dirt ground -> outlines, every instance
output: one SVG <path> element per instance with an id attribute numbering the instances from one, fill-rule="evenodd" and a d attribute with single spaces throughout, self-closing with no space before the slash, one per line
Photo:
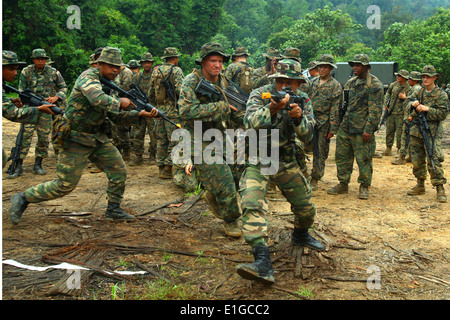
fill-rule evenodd
<path id="1" fill-rule="evenodd" d="M 12 195 L 36 184 L 55 178 L 56 158 L 52 152 L 44 162 L 45 176 L 33 175 L 34 146 L 24 162 L 24 174 L 16 180 L 6 179 L 5 166 L 2 181 L 2 260 L 12 259 L 24 264 L 36 266 L 50 266 L 66 261 L 83 266 L 90 266 L 93 271 L 81 273 L 81 287 L 68 289 L 68 278 L 71 274 L 64 270 L 31 271 L 2 264 L 3 299 L 60 300 L 141 300 L 145 299 L 184 300 L 294 300 L 299 299 L 322 300 L 388 300 L 449 299 L 450 274 L 449 205 L 437 202 L 435 190 L 427 179 L 425 196 L 406 196 L 407 190 L 415 185 L 411 162 L 402 166 L 391 165 L 394 155 L 374 159 L 373 183 L 368 200 L 358 200 L 357 167 L 356 162 L 348 195 L 330 196 L 325 191 L 337 183 L 334 155 L 335 141 L 333 137 L 325 175 L 313 197 L 317 213 L 312 235 L 326 244 L 327 250 L 319 253 L 305 249 L 302 255 L 289 244 L 294 220 L 288 204 L 279 191 L 269 196 L 270 249 L 275 272 L 276 283 L 270 287 L 240 278 L 235 271 L 238 263 L 253 261 L 249 246 L 241 239 L 228 238 L 223 232 L 221 222 L 211 213 L 203 200 L 194 195 L 187 195 L 170 182 L 157 178 L 157 167 L 149 162 L 147 153 L 143 166 L 128 168 L 128 179 L 122 207 L 139 218 L 133 223 L 105 221 L 107 179 L 103 173 L 91 173 L 87 168 L 77 188 L 69 195 L 61 199 L 30 205 L 18 225 L 12 226 L 8 216 L 9 200 Z M 3 144 L 8 156 L 20 125 L 3 119 Z M 444 168 L 448 178 L 450 170 L 450 124 L 445 122 Z M 377 136 L 377 153 L 384 151 L 384 126 Z M 144 275 L 122 276 L 115 271 L 147 271 Z"/>

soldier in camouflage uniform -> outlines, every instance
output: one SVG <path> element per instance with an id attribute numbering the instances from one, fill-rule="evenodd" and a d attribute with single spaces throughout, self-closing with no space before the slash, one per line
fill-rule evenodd
<path id="1" fill-rule="evenodd" d="M 251 94 L 250 93 L 253 87 L 251 79 L 253 72 L 253 67 L 246 61 L 250 54 L 249 54 L 244 47 L 237 47 L 235 52 L 232 56 L 233 63 L 229 64 L 224 73 L 225 77 L 230 80 L 235 84 L 247 94 Z"/>
<path id="2" fill-rule="evenodd" d="M 252 76 L 251 80 L 253 85 L 253 89 L 258 88 L 267 84 L 271 82 L 267 76 L 271 75 L 275 73 L 277 61 L 281 58 L 281 56 L 278 50 L 273 48 L 269 48 L 267 52 L 262 55 L 266 58 L 266 63 L 264 67 L 261 67 L 253 70 Z"/>
<path id="3" fill-rule="evenodd" d="M 136 75 L 137 73 L 138 75 L 141 66 L 139 62 L 137 60 L 133 59 L 131 59 L 126 66 L 133 72 L 132 78 L 134 79 Z"/>
<path id="4" fill-rule="evenodd" d="M 155 69 L 151 77 L 149 96 L 150 103 L 156 106 L 161 111 L 165 113 L 167 117 L 176 123 L 180 122 L 177 103 L 184 75 L 182 70 L 178 65 L 178 60 L 181 55 L 176 48 L 170 47 L 166 47 L 161 59 L 166 61 L 162 65 Z M 156 155 L 156 163 L 159 168 L 159 177 L 163 179 L 172 179 L 172 164 L 171 153 L 175 143 L 171 138 L 173 131 L 178 128 L 162 119 L 156 119 L 156 140 L 157 144 Z M 165 79 L 170 82 L 173 92 L 175 101 L 171 98 L 162 81 Z"/>
<path id="5" fill-rule="evenodd" d="M 274 142 L 270 138 L 270 144 L 275 143 L 279 146 L 279 159 L 269 160 L 260 155 L 257 164 L 249 164 L 241 177 L 240 186 L 241 205 L 243 210 L 243 223 L 242 230 L 245 240 L 252 247 L 255 263 L 238 265 L 237 270 L 238 274 L 244 278 L 259 281 L 268 284 L 274 283 L 274 275 L 268 248 L 268 227 L 267 218 L 268 204 L 265 198 L 269 182 L 273 180 L 291 205 L 291 209 L 294 214 L 294 229 L 291 240 L 293 245 L 309 247 L 316 250 L 324 250 L 323 245 L 318 241 L 309 235 L 308 230 L 313 224 L 316 210 L 311 200 L 312 191 L 308 182 L 302 173 L 295 159 L 294 141 L 296 137 L 305 142 L 311 140 L 313 134 L 314 120 L 311 103 L 307 95 L 298 88 L 304 78 L 301 72 L 301 64 L 290 59 L 282 59 L 277 64 L 276 73 L 270 76 L 276 82 L 254 90 L 249 99 L 244 121 L 246 129 L 268 130 L 267 134 L 269 138 L 275 133 L 279 133 L 279 141 Z M 297 103 L 290 103 L 291 110 L 285 109 L 289 100 L 288 94 L 278 103 L 262 94 L 265 93 L 275 94 L 283 88 L 288 86 L 305 101 L 303 111 Z M 265 171 L 267 165 L 270 161 L 277 170 Z"/>
<path id="6" fill-rule="evenodd" d="M 421 72 L 423 87 L 407 98 L 407 109 L 410 110 L 408 119 L 412 124 L 410 135 L 410 146 L 411 158 L 413 165 L 413 173 L 417 180 L 417 184 L 412 190 L 408 191 L 408 195 L 420 195 L 425 193 L 425 182 L 427 175 L 427 167 L 431 177 L 431 184 L 436 187 L 437 193 L 437 200 L 440 202 L 447 202 L 444 186 L 447 181 L 444 176 L 444 172 L 442 164 L 438 157 L 440 144 L 433 143 L 433 155 L 428 155 L 424 146 L 424 142 L 415 120 L 420 112 L 424 114 L 430 128 L 431 135 L 429 139 L 434 139 L 439 136 L 439 132 L 442 128 L 441 123 L 446 119 L 448 111 L 447 107 L 449 99 L 447 95 L 434 84 L 439 74 L 432 65 L 426 65 Z M 435 166 L 435 170 L 433 170 L 429 157 L 433 158 Z"/>
<path id="7" fill-rule="evenodd" d="M 130 126 L 123 125 L 117 124 L 113 124 L 113 130 L 112 134 L 113 142 L 121 154 L 124 160 L 126 161 L 130 160 L 131 142 L 130 132 L 131 130 Z M 133 72 L 125 65 L 123 65 L 119 74 L 116 80 L 118 86 L 125 91 L 129 91 L 132 83 L 133 83 Z"/>
<path id="8" fill-rule="evenodd" d="M 371 186 L 373 169 L 372 161 L 376 146 L 374 132 L 377 130 L 383 107 L 383 88 L 379 79 L 370 73 L 370 66 L 369 57 L 365 54 L 357 54 L 352 61 L 348 62 L 352 68 L 355 76 L 348 80 L 344 87 L 344 90 L 349 90 L 348 106 L 346 112 L 337 132 L 336 148 L 336 152 L 335 156 L 337 169 L 337 176 L 340 183 L 336 186 L 328 190 L 328 193 L 335 195 L 344 193 L 348 193 L 348 187 L 353 169 L 353 165 L 355 157 L 359 168 L 359 173 L 358 182 L 360 183 L 359 196 L 360 199 L 368 199 L 369 190 L 367 189 Z"/>
<path id="9" fill-rule="evenodd" d="M 225 163 L 206 163 L 204 158 L 196 161 L 196 154 L 203 154 L 203 149 L 209 145 L 201 140 L 201 146 L 196 147 L 200 142 L 194 140 L 194 129 L 201 126 L 202 134 L 209 129 L 217 129 L 224 133 L 227 124 L 233 116 L 235 109 L 224 100 L 214 101 L 208 96 L 197 93 L 196 88 L 201 80 L 209 82 L 219 91 L 226 89 L 228 82 L 221 72 L 224 62 L 229 62 L 229 56 L 223 50 L 219 43 L 205 43 L 201 49 L 201 57 L 195 61 L 202 69 L 195 69 L 184 79 L 180 93 L 179 106 L 179 113 L 182 120 L 182 128 L 188 130 L 191 136 L 191 153 L 194 157 L 192 161 L 198 171 L 198 178 L 206 192 L 204 197 L 214 215 L 223 220 L 224 229 L 226 234 L 233 237 L 240 237 L 241 233 L 238 223 L 240 214 L 234 177 L 229 165 Z"/>
<path id="10" fill-rule="evenodd" d="M 120 50 L 116 48 L 105 47 L 98 60 L 99 67 L 86 69 L 77 79 L 69 98 L 68 106 L 62 119 L 58 124 L 54 124 L 61 150 L 57 167 L 57 179 L 43 183 L 16 194 L 11 199 L 10 218 L 13 224 L 19 223 L 23 213 L 29 204 L 55 199 L 66 195 L 73 191 L 80 179 L 88 159 L 92 161 L 106 173 L 108 180 L 107 194 L 108 198 L 108 205 L 105 215 L 108 220 L 134 220 L 135 218 L 124 211 L 120 206 L 125 188 L 126 174 L 126 166 L 116 147 L 112 144 L 105 131 L 105 118 L 108 117 L 111 121 L 129 125 L 137 124 L 141 117 L 157 117 L 157 111 L 147 112 L 143 110 L 139 112 L 135 110 L 129 111 L 120 111 L 131 107 L 131 101 L 126 98 L 117 98 L 104 93 L 100 81 L 101 76 L 113 81 L 118 75 L 123 64 Z"/>
<path id="11" fill-rule="evenodd" d="M 399 152 L 399 156 L 391 163 L 397 165 L 402 165 L 409 161 L 410 163 L 410 158 L 409 145 L 406 151 L 406 142 L 407 138 L 406 129 L 406 122 L 409 115 L 409 111 L 407 108 L 407 104 L 406 100 L 408 96 L 412 95 L 416 91 L 420 90 L 421 86 L 420 82 L 421 80 L 420 72 L 416 71 L 412 71 L 408 76 L 408 86 L 405 92 L 400 93 L 399 96 L 403 101 L 403 107 L 404 111 L 401 139 L 401 147 Z"/>
<path id="12" fill-rule="evenodd" d="M 13 122 L 26 123 L 36 123 L 39 117 L 40 112 L 52 114 L 50 110 L 51 105 L 42 105 L 38 107 L 27 107 L 23 105 L 19 98 L 9 99 L 6 95 L 5 91 L 2 87 L 2 113 L 3 117 Z M 16 52 L 2 50 L 2 81 L 13 82 L 17 75 L 17 71 L 20 66 L 26 65 L 26 63 L 19 61 Z M 2 147 L 2 168 L 5 167 L 7 159 L 4 149 Z"/>
<path id="13" fill-rule="evenodd" d="M 317 135 L 316 140 L 318 145 L 319 157 L 315 155 L 313 159 L 313 166 L 311 176 L 311 186 L 313 190 L 317 189 L 318 181 L 323 177 L 325 168 L 325 162 L 328 157 L 330 140 L 337 133 L 339 125 L 339 108 L 342 97 L 342 88 L 339 82 L 331 76 L 331 71 L 336 67 L 333 56 L 329 54 L 323 54 L 316 62 L 319 72 L 319 77 L 314 78 L 311 84 L 309 92 L 311 92 L 309 96 L 312 101 L 312 107 L 314 111 L 315 123 L 315 130 L 314 134 Z"/>
<path id="14" fill-rule="evenodd" d="M 146 131 L 148 134 L 150 139 L 150 143 L 148 151 L 150 155 L 150 161 L 155 160 L 156 148 L 155 123 L 155 119 L 150 118 L 148 119 L 142 119 L 141 125 L 132 127 L 132 143 L 135 155 L 134 160 L 129 164 L 132 166 L 140 165 L 143 161 L 145 137 Z M 134 74 L 133 81 L 145 95 L 148 95 L 150 89 L 151 77 L 153 70 L 154 59 L 151 53 L 148 52 L 141 55 L 140 64 L 143 68 L 142 72 Z"/>
<path id="15" fill-rule="evenodd" d="M 403 69 L 396 73 L 397 81 L 391 83 L 385 95 L 384 102 L 384 107 L 390 114 L 386 122 L 386 149 L 382 155 L 388 156 L 392 156 L 392 148 L 395 139 L 398 151 L 401 149 L 401 138 L 404 115 L 404 105 L 403 107 L 404 99 L 400 98 L 400 94 L 405 93 L 409 87 L 407 80 L 409 72 Z"/>
<path id="16" fill-rule="evenodd" d="M 33 63 L 22 70 L 19 80 L 19 90 L 29 89 L 33 92 L 40 95 L 51 104 L 59 104 L 66 100 L 67 86 L 60 72 L 46 63 L 49 58 L 44 49 L 34 49 L 31 56 Z M 33 136 L 34 131 L 36 131 L 38 139 L 35 150 L 35 162 L 33 168 L 33 172 L 44 176 L 46 173 L 42 166 L 42 159 L 48 157 L 49 137 L 52 121 L 52 114 L 39 114 L 37 122 L 24 125 L 24 129 L 23 138 L 21 146 L 20 161 L 14 173 L 7 178 L 16 178 L 22 174 L 22 163 L 29 151 Z"/>

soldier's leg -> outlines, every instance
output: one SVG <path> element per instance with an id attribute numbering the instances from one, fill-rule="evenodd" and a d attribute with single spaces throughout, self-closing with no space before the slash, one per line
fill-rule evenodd
<path id="1" fill-rule="evenodd" d="M 28 153 L 31 146 L 33 136 L 36 129 L 36 124 L 24 124 L 24 128 L 23 135 L 20 152 L 20 159 L 24 160 L 26 157 Z"/>
<path id="2" fill-rule="evenodd" d="M 242 232 L 246 242 L 253 247 L 261 245 L 266 246 L 268 241 L 268 222 L 267 217 L 268 207 L 268 203 L 265 197 L 268 189 L 269 181 L 268 176 L 262 175 L 259 167 L 251 165 L 249 165 L 244 171 L 241 178 L 239 191 L 241 199 L 242 215 Z"/>
<path id="3" fill-rule="evenodd" d="M 156 124 L 156 128 L 155 133 L 157 146 L 156 149 L 156 163 L 158 167 L 163 168 L 165 165 L 166 151 L 168 146 L 168 142 L 166 138 L 165 121 L 161 119 L 157 119 L 156 121 L 155 119 Z"/>
<path id="4" fill-rule="evenodd" d="M 328 130 L 324 130 L 323 129 L 319 130 L 318 142 L 319 152 L 320 157 L 317 160 L 314 156 L 313 162 L 313 166 L 312 173 L 311 175 L 313 179 L 319 180 L 324 176 L 325 166 L 326 159 L 327 159 L 329 154 L 329 150 L 330 140 L 326 139 L 326 135 Z"/>
<path id="5" fill-rule="evenodd" d="M 80 179 L 89 156 L 94 149 L 74 142 L 70 142 L 68 146 L 62 150 L 59 155 L 58 162 L 56 170 L 57 174 L 57 179 L 40 184 L 30 188 L 25 191 L 25 196 L 27 201 L 32 203 L 50 200 L 65 196 L 75 189 Z"/>
<path id="6" fill-rule="evenodd" d="M 372 160 L 375 152 L 376 146 L 375 137 L 373 134 L 369 142 L 365 142 L 362 135 L 355 135 L 355 154 L 357 163 L 359 168 L 359 172 L 358 183 L 366 187 L 370 186 L 372 181 L 373 165 Z"/>
<path id="7" fill-rule="evenodd" d="M 427 176 L 427 167 L 426 154 L 423 139 L 411 135 L 410 142 L 410 147 L 411 161 L 413 165 L 413 173 L 415 177 L 419 180 L 426 180 Z"/>
<path id="8" fill-rule="evenodd" d="M 395 115 L 395 134 L 396 146 L 398 150 L 399 152 L 401 148 L 402 134 L 404 128 L 403 127 L 403 115 Z"/>
<path id="9" fill-rule="evenodd" d="M 165 166 L 172 166 L 172 161 L 171 154 L 173 149 L 178 143 L 178 141 L 172 141 L 172 135 L 174 131 L 178 129 L 178 128 L 171 124 L 167 123 L 165 125 L 165 132 L 166 132 L 165 136 L 167 148 L 166 150 L 164 162 Z M 180 123 L 180 119 L 171 119 L 176 123 Z"/>
<path id="10" fill-rule="evenodd" d="M 139 126 L 134 126 L 132 127 L 133 133 L 133 137 L 131 141 L 133 146 L 134 154 L 137 156 L 142 157 L 144 150 L 145 135 L 147 128 L 147 120 L 145 119 L 140 120 L 142 121 Z"/>
<path id="11" fill-rule="evenodd" d="M 350 181 L 353 169 L 354 155 L 354 136 L 347 133 L 342 130 L 338 130 L 336 138 L 336 144 L 335 159 L 337 170 L 337 177 L 340 182 L 345 185 L 348 185 Z"/>
<path id="12" fill-rule="evenodd" d="M 44 158 L 48 157 L 49 138 L 52 122 L 52 118 L 50 114 L 42 114 L 37 123 L 36 128 L 37 136 L 38 140 L 36 146 L 35 153 L 35 157 Z"/>
<path id="13" fill-rule="evenodd" d="M 391 149 L 394 143 L 395 134 L 396 126 L 395 128 L 396 123 L 395 118 L 392 114 L 391 116 L 389 116 L 386 122 L 386 147 Z"/>
<path id="14" fill-rule="evenodd" d="M 150 159 L 155 159 L 156 155 L 157 146 L 156 131 L 156 121 L 158 120 L 152 119 L 147 119 L 147 130 L 150 140 L 150 142 L 148 151 L 150 155 Z"/>

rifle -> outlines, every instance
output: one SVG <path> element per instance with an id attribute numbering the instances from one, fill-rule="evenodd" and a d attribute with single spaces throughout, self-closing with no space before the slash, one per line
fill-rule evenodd
<path id="1" fill-rule="evenodd" d="M 158 113 L 158 117 L 159 117 L 168 122 L 181 129 L 181 125 L 176 123 L 171 120 L 162 112 L 155 107 L 150 104 L 143 96 L 142 92 L 140 92 L 135 88 L 126 91 L 121 88 L 111 81 L 103 77 L 100 77 L 100 82 L 108 88 L 108 89 L 116 91 L 124 97 L 128 98 L 135 104 L 138 111 L 144 110 L 149 112 L 153 109 L 156 109 Z"/>
<path id="2" fill-rule="evenodd" d="M 217 89 L 214 85 L 202 78 L 198 84 L 195 90 L 196 93 L 202 95 L 207 96 L 211 101 L 216 102 L 220 101 L 224 99 L 222 92 Z M 224 91 L 226 97 L 229 103 L 233 106 L 240 110 L 245 110 L 248 98 L 248 96 L 241 94 L 236 91 L 232 89 L 232 86 L 228 86 Z"/>
<path id="3" fill-rule="evenodd" d="M 166 90 L 166 92 L 174 103 L 176 104 L 176 98 L 174 90 L 172 84 L 168 79 L 171 75 L 173 70 L 173 66 L 172 66 L 168 75 L 164 78 L 160 68 L 158 68 L 158 70 L 163 78 L 161 81 Z"/>
<path id="4" fill-rule="evenodd" d="M 21 123 L 19 132 L 16 138 L 15 146 L 11 149 L 11 154 L 8 158 L 7 161 L 12 160 L 11 164 L 10 165 L 7 170 L 7 173 L 10 175 L 14 174 L 15 171 L 18 164 L 18 160 L 20 160 L 21 144 L 22 144 L 24 129 L 24 123 Z"/>
<path id="5" fill-rule="evenodd" d="M 405 128 L 405 132 L 406 136 L 405 141 L 405 150 L 408 150 L 408 148 L 410 140 L 410 130 L 412 126 L 412 122 L 411 122 L 406 119 L 405 121 L 404 119 Z"/>
<path id="6" fill-rule="evenodd" d="M 31 107 L 37 107 L 43 105 L 47 105 L 50 103 L 49 102 L 39 95 L 34 93 L 29 89 L 27 89 L 23 91 L 21 91 L 13 87 L 6 84 L 3 84 L 6 93 L 10 93 L 13 92 L 18 94 L 21 101 L 25 104 Z M 60 107 L 55 106 L 49 108 L 56 115 L 61 115 L 65 113 L 59 108 Z"/>
<path id="7" fill-rule="evenodd" d="M 425 115 L 421 113 L 418 113 L 418 116 L 416 121 L 414 122 L 417 124 L 419 131 L 423 138 L 426 151 L 428 158 L 434 172 L 436 172 L 434 154 L 434 139 L 431 135 L 431 131 Z"/>
<path id="8" fill-rule="evenodd" d="M 379 130 L 381 126 L 385 124 L 388 118 L 391 114 L 393 110 L 393 107 L 389 108 L 390 103 L 391 99 L 389 97 L 389 100 L 387 102 L 387 107 L 383 112 L 383 114 L 381 118 L 380 122 L 376 131 L 378 131 Z M 396 101 L 396 99 L 394 102 L 394 106 Z"/>
<path id="9" fill-rule="evenodd" d="M 344 88 L 344 98 L 339 107 L 339 122 L 342 122 L 343 119 L 347 110 L 348 106 L 349 94 L 349 90 L 345 90 Z"/>

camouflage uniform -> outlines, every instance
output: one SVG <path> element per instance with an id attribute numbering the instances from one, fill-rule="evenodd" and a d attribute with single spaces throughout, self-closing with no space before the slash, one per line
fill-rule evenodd
<path id="1" fill-rule="evenodd" d="M 312 105 L 306 93 L 298 89 L 296 94 L 304 97 L 306 102 L 300 123 L 296 126 L 285 110 L 280 111 L 275 115 L 271 117 L 269 107 L 270 99 L 263 99 L 262 94 L 266 92 L 276 93 L 276 84 L 269 84 L 253 91 L 247 104 L 247 109 L 244 120 L 245 128 L 258 130 L 268 129 L 268 140 L 274 130 L 279 130 L 279 152 L 278 171 L 274 174 L 264 174 L 261 170 L 268 159 L 259 158 L 258 164 L 249 164 L 241 177 L 240 186 L 241 204 L 243 211 L 243 224 L 242 229 L 245 240 L 253 247 L 261 245 L 266 246 L 268 238 L 267 225 L 267 218 L 268 204 L 265 198 L 270 180 L 275 183 L 290 203 L 294 216 L 294 227 L 300 229 L 308 229 L 313 223 L 316 210 L 314 205 L 311 201 L 312 191 L 308 182 L 302 173 L 296 161 L 294 142 L 296 137 L 305 142 L 311 140 L 313 134 L 314 118 L 312 111 Z M 277 64 L 277 73 L 270 77 L 288 77 L 294 79 L 300 79 L 301 73 L 301 65 L 290 60 L 284 59 Z"/>
<path id="2" fill-rule="evenodd" d="M 353 168 L 353 163 L 355 156 L 359 169 L 359 173 L 358 182 L 361 186 L 366 188 L 371 185 L 373 172 L 372 159 L 375 151 L 376 145 L 374 133 L 378 127 L 383 107 L 383 88 L 381 83 L 378 78 L 368 72 L 366 78 L 362 79 L 355 77 L 351 78 L 344 86 L 344 90 L 349 90 L 349 98 L 347 110 L 337 132 L 335 159 L 337 167 L 337 177 L 341 184 L 346 186 L 349 184 Z M 365 65 L 369 65 L 369 59 L 367 55 L 363 54 L 357 54 L 353 60 L 348 64 L 359 63 Z M 367 143 L 363 139 L 363 133 L 372 134 L 371 139 Z"/>
<path id="3" fill-rule="evenodd" d="M 112 136 L 114 144 L 122 155 L 124 160 L 128 160 L 130 157 L 131 144 L 130 131 L 130 126 L 126 126 L 118 124 L 113 124 L 113 131 Z M 130 91 L 130 87 L 133 82 L 133 73 L 125 64 L 119 74 L 115 80 L 119 87 L 126 91 Z"/>
<path id="4" fill-rule="evenodd" d="M 66 111 L 58 128 L 59 138 L 62 147 L 57 166 L 57 179 L 34 186 L 25 191 L 25 198 L 27 202 L 35 203 L 63 197 L 72 191 L 78 183 L 88 159 L 93 162 L 106 173 L 108 180 L 108 186 L 107 190 L 108 204 L 107 215 L 113 203 L 117 206 L 121 202 L 125 188 L 126 174 L 126 166 L 117 148 L 113 145 L 105 132 L 104 126 L 106 117 L 117 123 L 124 125 L 137 124 L 139 120 L 138 111 L 120 111 L 120 99 L 103 93 L 100 81 L 101 74 L 98 68 L 89 68 L 79 76 L 70 95 Z M 105 47 L 98 61 L 114 65 L 122 65 L 120 49 Z M 11 216 L 13 223 L 17 223 L 17 206 L 12 198 Z M 129 217 L 123 211 L 124 217 Z M 19 211 L 19 220 L 22 213 Z"/>
<path id="5" fill-rule="evenodd" d="M 412 103 L 417 100 L 420 104 L 428 106 L 430 109 L 426 114 L 426 118 L 430 128 L 431 134 L 431 138 L 438 137 L 442 128 L 441 123 L 446 119 L 448 111 L 447 109 L 448 99 L 446 94 L 436 86 L 431 92 L 427 92 L 424 87 L 415 92 L 407 98 L 407 106 L 410 111 L 409 115 L 413 117 L 412 125 L 410 133 L 410 144 L 411 160 L 413 164 L 413 174 L 417 179 L 422 181 L 426 180 L 427 174 L 427 165 L 431 178 L 431 182 L 433 186 L 441 186 L 447 183 L 441 161 L 434 161 L 435 165 L 435 171 L 433 171 L 425 150 L 423 139 L 414 120 L 417 115 L 415 108 L 411 108 Z M 423 68 L 421 75 L 426 75 L 433 76 L 437 74 L 433 66 L 428 65 Z M 436 143 L 434 146 L 434 158 L 437 160 L 437 156 L 440 152 Z"/>
<path id="6" fill-rule="evenodd" d="M 62 76 L 59 71 L 49 65 L 45 65 L 44 70 L 36 70 L 35 65 L 30 65 L 22 70 L 19 80 L 19 90 L 29 89 L 43 97 L 44 99 L 53 96 L 59 96 L 58 105 L 62 103 L 66 100 L 67 86 Z M 34 131 L 36 130 L 38 138 L 35 153 L 36 158 L 46 158 L 48 155 L 49 137 L 52 121 L 52 115 L 40 113 L 36 124 L 26 124 L 21 148 L 20 158 L 24 160 L 30 148 Z M 44 49 L 34 49 L 31 58 L 49 58 L 46 54 Z"/>
<path id="7" fill-rule="evenodd" d="M 384 154 L 387 155 L 391 155 L 391 149 L 393 145 L 395 139 L 397 148 L 399 151 L 401 147 L 401 138 L 403 125 L 404 113 L 404 100 L 397 96 L 401 93 L 405 93 L 409 88 L 407 81 L 403 86 L 398 81 L 394 81 L 396 82 L 391 83 L 385 95 L 384 100 L 384 108 L 389 108 L 390 115 L 386 122 L 386 146 L 387 148 Z M 409 72 L 403 69 L 394 75 L 400 76 L 407 80 Z"/>
<path id="8" fill-rule="evenodd" d="M 224 124 L 230 120 L 230 109 L 228 103 L 222 100 L 217 102 L 212 102 L 209 97 L 202 95 L 196 93 L 196 88 L 201 79 L 207 81 L 200 70 L 196 69 L 186 77 L 183 82 L 180 94 L 179 105 L 179 113 L 182 120 L 182 128 L 188 130 L 191 136 L 191 155 L 202 153 L 204 149 L 209 143 L 202 141 L 202 147 L 195 148 L 194 135 L 194 126 L 202 125 L 202 135 L 207 129 L 215 128 L 224 133 L 226 128 Z M 202 159 L 202 163 L 197 163 L 194 156 L 194 164 L 199 173 L 198 178 L 202 185 L 212 196 L 213 201 L 217 204 L 217 208 L 212 210 L 216 215 L 224 220 L 224 226 L 232 223 L 236 223 L 240 215 L 234 178 L 229 165 L 224 162 L 223 164 L 216 163 L 208 164 Z M 220 45 L 216 43 L 207 43 L 201 47 L 201 57 L 195 61 L 197 64 L 201 64 L 202 59 L 211 53 L 216 53 L 224 57 L 224 62 L 229 61 L 229 56 L 224 53 Z M 213 84 L 218 90 L 222 90 L 226 88 L 227 82 L 224 76 L 220 74 L 218 83 Z"/>
<path id="9" fill-rule="evenodd" d="M 253 89 L 263 86 L 272 82 L 273 81 L 268 79 L 268 74 L 271 70 L 266 70 L 266 66 L 264 66 L 253 70 L 251 81 L 253 85 Z M 273 48 L 269 48 L 269 50 L 265 53 L 262 55 L 267 59 L 271 60 L 276 59 L 280 59 L 281 57 L 279 51 Z"/>
<path id="10" fill-rule="evenodd" d="M 245 93 L 250 94 L 251 90 L 253 87 L 251 80 L 251 77 L 253 72 L 253 68 L 248 62 L 244 61 L 238 61 L 230 64 L 226 69 L 224 73 L 225 77 L 230 80 L 242 89 Z M 238 47 L 232 57 L 245 56 L 249 56 L 244 47 Z"/>
<path id="11" fill-rule="evenodd" d="M 315 123 L 315 134 L 317 134 L 317 139 L 320 158 L 314 157 L 313 162 L 313 167 L 311 177 L 317 181 L 323 177 L 325 168 L 325 162 L 328 157 L 330 140 L 326 138 L 328 133 L 336 135 L 339 125 L 339 107 L 342 97 L 342 88 L 340 84 L 337 80 L 330 76 L 330 78 L 325 82 L 320 85 L 320 77 L 316 77 L 311 83 L 309 92 L 312 92 L 309 96 L 312 102 L 312 107 L 314 111 Z M 323 54 L 317 62 L 319 66 L 321 64 L 326 64 L 330 65 L 334 68 L 336 68 L 333 57 L 327 54 Z"/>
<path id="12" fill-rule="evenodd" d="M 151 160 L 155 159 L 156 149 L 155 123 L 155 119 L 151 118 L 147 119 L 142 119 L 141 122 L 142 124 L 138 126 L 132 127 L 133 136 L 132 141 L 133 148 L 137 159 L 141 159 L 144 152 L 145 135 L 146 130 L 148 134 L 150 139 L 150 143 L 148 151 L 150 155 Z M 150 89 L 151 76 L 153 69 L 147 74 L 143 71 L 133 75 L 133 82 L 139 87 L 141 91 L 147 95 Z M 142 56 L 140 61 L 141 63 L 147 61 L 154 62 L 153 56 L 149 53 L 144 53 Z"/>
<path id="13" fill-rule="evenodd" d="M 153 71 L 150 83 L 150 90 L 148 94 L 150 103 L 156 106 L 161 111 L 165 113 L 167 117 L 176 123 L 180 122 L 177 103 L 172 100 L 166 91 L 161 80 L 171 74 L 168 79 L 172 85 L 175 94 L 175 98 L 179 97 L 182 83 L 184 76 L 181 68 L 173 64 L 166 61 L 163 65 L 159 66 Z M 171 153 L 173 148 L 176 143 L 171 140 L 172 132 L 178 128 L 162 119 L 156 119 L 156 129 L 155 133 L 157 145 L 156 154 L 156 163 L 160 170 L 160 177 L 164 177 L 163 169 L 166 174 L 171 175 L 172 166 Z M 173 57 L 177 57 L 181 56 L 178 52 L 176 48 L 169 47 L 164 50 L 164 54 L 160 59 L 167 59 Z M 160 92 L 165 92 L 165 95 L 159 95 Z"/>

